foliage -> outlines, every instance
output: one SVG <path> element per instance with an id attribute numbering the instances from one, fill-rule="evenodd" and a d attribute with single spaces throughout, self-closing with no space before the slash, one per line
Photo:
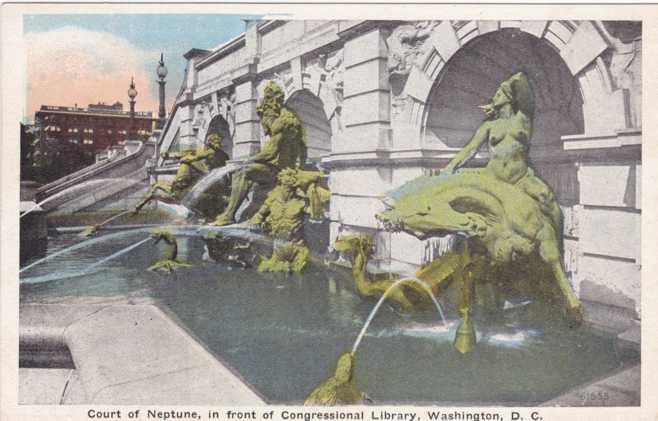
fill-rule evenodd
<path id="1" fill-rule="evenodd" d="M 40 137 L 28 132 L 21 124 L 21 179 L 30 179 L 42 183 L 47 183 L 58 179 L 90 165 L 95 162 L 94 154 L 88 151 L 84 151 L 81 145 L 72 142 L 45 138 L 44 135 Z"/>

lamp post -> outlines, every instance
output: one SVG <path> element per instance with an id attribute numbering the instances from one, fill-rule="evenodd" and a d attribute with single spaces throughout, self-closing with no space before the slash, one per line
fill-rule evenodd
<path id="1" fill-rule="evenodd" d="M 164 63 L 163 57 L 163 53 L 161 53 L 161 57 L 157 67 L 156 72 L 158 77 L 159 91 L 159 107 L 157 127 L 158 129 L 162 129 L 164 126 L 166 114 L 165 107 L 165 85 L 166 83 L 165 78 L 168 73 L 168 71 Z"/>
<path id="2" fill-rule="evenodd" d="M 135 98 L 138 93 L 135 88 L 134 79 L 135 78 L 131 78 L 131 83 L 128 91 L 128 95 L 130 99 L 129 104 L 130 102 L 130 123 L 129 132 L 131 137 L 135 136 L 135 126 L 134 122 L 135 112 Z"/>

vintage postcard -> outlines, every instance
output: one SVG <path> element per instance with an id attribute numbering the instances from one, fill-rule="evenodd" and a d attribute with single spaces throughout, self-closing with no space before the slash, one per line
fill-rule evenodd
<path id="1" fill-rule="evenodd" d="M 438 420 L 656 420 L 656 298 L 654 253 L 656 193 L 655 105 L 658 6 L 576 5 L 218 4 L 4 4 L 2 8 L 2 387 L 0 420 Z"/>

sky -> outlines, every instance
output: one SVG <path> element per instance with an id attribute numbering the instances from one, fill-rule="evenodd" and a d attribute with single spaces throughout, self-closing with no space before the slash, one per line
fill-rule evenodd
<path id="1" fill-rule="evenodd" d="M 127 93 L 131 78 L 134 77 L 138 94 L 135 107 L 137 111 L 153 111 L 157 116 L 158 104 L 158 86 L 155 72 L 162 51 L 169 72 L 166 81 L 166 110 L 171 108 L 174 96 L 181 86 L 186 62 L 182 55 L 192 48 L 213 49 L 243 32 L 245 27 L 244 19 L 256 19 L 256 16 L 217 14 L 79 14 L 75 15 L 27 15 L 24 19 L 24 31 L 27 55 L 27 105 L 24 118 L 31 120 L 41 105 L 51 105 L 87 107 L 91 103 L 103 102 L 110 104 L 119 101 L 123 103 L 125 111 L 129 108 Z"/>

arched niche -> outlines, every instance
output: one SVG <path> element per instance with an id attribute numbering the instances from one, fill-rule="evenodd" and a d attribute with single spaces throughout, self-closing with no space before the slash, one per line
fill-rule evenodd
<path id="1" fill-rule="evenodd" d="M 325 113 L 324 105 L 321 99 L 313 94 L 307 89 L 301 89 L 292 93 L 286 102 L 286 106 L 294 112 L 298 116 L 302 123 L 305 130 L 308 150 L 308 157 L 314 160 L 318 160 L 327 155 L 331 152 L 331 143 L 332 131 L 330 123 Z"/>
<path id="2" fill-rule="evenodd" d="M 212 119 L 208 125 L 208 128 L 204 137 L 204 145 L 206 145 L 208 136 L 215 133 L 220 135 L 221 139 L 221 146 L 223 150 L 227 153 L 230 158 L 233 158 L 233 141 L 229 124 L 221 115 L 216 115 Z"/>
<path id="3" fill-rule="evenodd" d="M 489 102 L 500 82 L 516 72 L 523 71 L 528 77 L 535 100 L 535 113 L 530 150 L 530 159 L 533 166 L 555 191 L 563 204 L 574 203 L 577 199 L 577 182 L 575 165 L 565 162 L 561 136 L 583 133 L 583 101 L 578 82 L 553 46 L 543 40 L 521 31 L 509 30 L 499 30 L 475 38 L 460 48 L 444 66 L 433 85 L 427 102 L 423 131 L 426 145 L 436 145 L 441 147 L 460 148 L 466 144 L 484 118 L 484 112 L 477 106 Z M 481 150 L 486 155 L 486 148 Z"/>

